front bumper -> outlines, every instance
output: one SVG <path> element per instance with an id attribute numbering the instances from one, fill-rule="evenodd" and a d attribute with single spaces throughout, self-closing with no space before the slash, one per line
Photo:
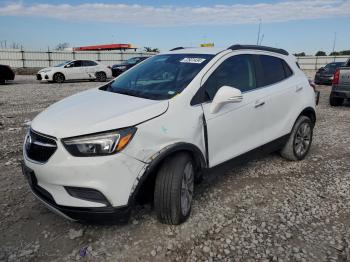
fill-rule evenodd
<path id="1" fill-rule="evenodd" d="M 43 188 L 39 186 L 34 171 L 27 167 L 22 161 L 22 172 L 25 177 L 28 181 L 29 185 L 32 192 L 46 207 L 55 213 L 73 221 L 83 221 L 93 223 L 104 223 L 108 224 L 117 222 L 122 223 L 127 222 L 131 212 L 131 206 L 127 205 L 122 207 L 115 208 L 110 206 L 104 207 L 91 208 L 87 207 L 73 207 L 58 205 L 55 201 L 52 195 Z"/>
<path id="2" fill-rule="evenodd" d="M 52 81 L 52 78 L 51 74 L 45 73 L 37 73 L 36 76 L 36 80 L 41 81 Z"/>
<path id="3" fill-rule="evenodd" d="M 122 70 L 114 68 L 112 68 L 111 72 L 112 70 L 112 76 L 115 77 L 119 76 L 121 74 L 125 71 L 127 70 Z"/>
<path id="4" fill-rule="evenodd" d="M 104 219 L 109 217 L 114 220 L 128 213 L 132 194 L 139 177 L 145 169 L 146 164 L 140 161 L 121 153 L 113 155 L 100 157 L 74 157 L 69 154 L 61 143 L 57 138 L 57 149 L 47 162 L 41 163 L 29 159 L 24 148 L 23 174 L 27 177 L 32 191 L 36 197 L 52 210 L 59 214 L 74 220 L 85 220 L 90 221 L 100 217 Z M 80 197 L 69 192 L 71 188 L 85 189 L 99 193 L 103 197 L 105 201 L 95 200 L 92 198 Z"/>

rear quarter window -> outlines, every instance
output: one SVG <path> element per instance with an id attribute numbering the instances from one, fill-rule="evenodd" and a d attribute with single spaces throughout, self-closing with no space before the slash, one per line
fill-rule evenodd
<path id="1" fill-rule="evenodd" d="M 259 58 L 262 71 L 263 75 L 262 78 L 262 85 L 265 86 L 274 84 L 279 82 L 287 78 L 293 74 L 292 70 L 288 66 L 285 61 L 277 57 L 266 55 L 259 55 Z"/>

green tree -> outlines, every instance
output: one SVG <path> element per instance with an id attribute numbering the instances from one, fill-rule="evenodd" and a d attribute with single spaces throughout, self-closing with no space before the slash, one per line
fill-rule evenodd
<path id="1" fill-rule="evenodd" d="M 158 48 L 144 47 L 144 51 L 147 52 L 152 52 L 159 53 L 159 49 Z"/>
<path id="2" fill-rule="evenodd" d="M 61 51 L 62 51 L 67 48 L 69 47 L 69 43 L 65 42 L 64 43 L 60 43 L 56 46 L 54 50 Z"/>
<path id="3" fill-rule="evenodd" d="M 326 53 L 323 51 L 316 51 L 318 52 L 314 55 L 317 56 L 326 56 Z"/>

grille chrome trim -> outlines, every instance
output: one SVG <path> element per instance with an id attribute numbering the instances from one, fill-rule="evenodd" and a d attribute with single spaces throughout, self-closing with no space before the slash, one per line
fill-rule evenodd
<path id="1" fill-rule="evenodd" d="M 53 137 L 39 133 L 31 129 L 27 135 L 25 140 L 24 147 L 25 157 L 30 161 L 39 164 L 43 164 L 47 162 L 55 152 L 57 149 L 57 139 Z"/>

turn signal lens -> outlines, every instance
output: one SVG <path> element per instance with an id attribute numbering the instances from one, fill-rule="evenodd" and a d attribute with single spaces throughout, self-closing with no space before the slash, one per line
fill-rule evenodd
<path id="1" fill-rule="evenodd" d="M 118 144 L 116 148 L 116 151 L 120 151 L 128 144 L 131 139 L 133 135 L 134 134 L 130 133 L 125 136 L 121 137 Z"/>

